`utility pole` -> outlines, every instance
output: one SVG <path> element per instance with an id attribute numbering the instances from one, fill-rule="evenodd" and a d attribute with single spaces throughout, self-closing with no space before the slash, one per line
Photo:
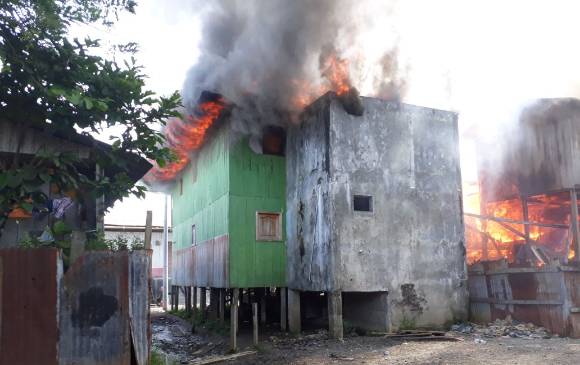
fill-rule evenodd
<path id="1" fill-rule="evenodd" d="M 168 261 L 169 263 L 168 240 L 168 195 L 165 195 L 164 212 L 164 217 L 163 240 L 163 294 L 163 304 L 164 310 L 168 311 L 168 304 L 169 298 L 168 294 L 169 288 L 169 282 L 168 278 L 169 274 Z"/>

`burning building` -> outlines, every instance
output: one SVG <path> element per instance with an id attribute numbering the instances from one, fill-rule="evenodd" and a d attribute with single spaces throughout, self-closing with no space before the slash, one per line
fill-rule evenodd
<path id="1" fill-rule="evenodd" d="M 283 129 L 273 126 L 265 128 L 259 141 L 243 136 L 236 132 L 230 106 L 226 106 L 217 95 L 206 94 L 200 105 L 212 101 L 219 101 L 223 107 L 216 115 L 211 108 L 201 108 L 200 114 L 192 118 L 203 121 L 208 120 L 208 124 L 182 122 L 178 128 L 167 131 L 169 140 L 185 160 L 178 160 L 174 164 L 153 171 L 150 178 L 163 179 L 174 179 L 171 187 L 173 223 L 173 254 L 172 283 L 175 296 L 177 287 L 185 288 L 186 306 L 190 308 L 192 297 L 195 304 L 199 295 L 200 307 L 205 310 L 207 289 L 210 295 L 210 314 L 223 320 L 226 316 L 225 305 L 228 300 L 235 311 L 230 317 L 234 329 L 236 324 L 238 298 L 243 297 L 242 306 L 257 301 L 265 319 L 266 304 L 275 301 L 280 304 L 280 289 L 286 286 L 286 255 L 283 213 L 285 209 L 285 162 L 284 153 L 285 133 Z M 200 138 L 189 144 L 192 135 Z M 271 310 L 267 320 L 273 319 Z M 180 133 L 172 135 L 175 130 Z"/>
<path id="2" fill-rule="evenodd" d="M 310 311 L 312 292 L 323 292 L 327 302 L 326 314 L 332 337 L 342 337 L 343 319 L 356 327 L 381 331 L 412 326 L 438 327 L 467 317 L 467 286 L 458 145 L 457 117 L 454 113 L 373 98 L 362 98 L 364 113 L 360 116 L 349 114 L 334 94 L 329 93 L 310 105 L 302 115 L 302 123 L 288 130 L 286 213 L 287 235 L 287 283 L 289 290 L 289 322 L 291 330 L 299 332 L 304 310 Z"/>
<path id="3" fill-rule="evenodd" d="M 479 159 L 479 188 L 466 197 L 466 219 L 467 254 L 470 265 L 470 282 L 471 314 L 474 319 L 485 322 L 510 315 L 515 319 L 533 322 L 562 335 L 580 336 L 580 269 L 577 186 L 580 182 L 580 168 L 578 164 L 580 153 L 580 99 L 544 99 L 522 111 L 516 130 L 517 135 L 512 139 L 499 160 Z M 479 150 L 482 157 L 489 146 L 481 145 Z"/>

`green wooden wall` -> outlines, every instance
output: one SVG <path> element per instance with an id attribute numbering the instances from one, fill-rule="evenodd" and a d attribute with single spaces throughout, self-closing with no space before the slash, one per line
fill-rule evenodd
<path id="1" fill-rule="evenodd" d="M 285 226 L 285 157 L 255 154 L 249 147 L 246 138 L 232 143 L 230 134 L 229 125 L 225 125 L 204 146 L 197 157 L 197 166 L 189 165 L 183 175 L 183 192 L 180 193 L 179 180 L 172 191 L 173 205 L 173 229 L 174 251 L 191 246 L 191 227 L 195 223 L 198 243 L 225 234 L 229 234 L 229 286 L 242 288 L 253 287 L 275 287 L 286 286 L 285 272 L 286 268 Z M 256 242 L 256 211 L 281 212 L 283 225 L 283 242 Z"/>
<path id="2" fill-rule="evenodd" d="M 284 215 L 285 209 L 285 157 L 255 154 L 249 147 L 247 140 L 243 140 L 231 149 L 229 166 L 230 174 L 230 205 L 229 210 L 230 254 L 230 286 L 235 287 L 280 287 L 286 286 L 285 272 L 286 268 L 285 223 Z M 282 212 L 282 242 L 256 242 L 256 215 L 257 211 Z"/>
<path id="3" fill-rule="evenodd" d="M 192 245 L 192 225 L 196 225 L 197 242 L 201 244 L 208 239 L 228 233 L 229 185 L 229 140 L 227 130 L 223 127 L 204 147 L 199 153 L 195 163 L 191 163 L 186 169 L 182 177 L 183 181 L 183 189 L 181 194 L 179 180 L 175 185 L 172 192 L 172 217 L 174 248 L 175 251 Z"/>

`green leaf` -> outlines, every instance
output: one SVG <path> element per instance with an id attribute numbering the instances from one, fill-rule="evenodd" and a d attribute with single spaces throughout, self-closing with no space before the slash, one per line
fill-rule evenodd
<path id="1" fill-rule="evenodd" d="M 33 206 L 33 204 L 26 202 L 22 202 L 19 204 L 21 208 L 22 208 L 28 212 L 32 212 Z"/>
<path id="2" fill-rule="evenodd" d="M 52 230 L 54 234 L 59 236 L 62 235 L 68 234 L 72 232 L 72 229 L 63 221 L 56 221 L 53 225 Z"/>
<path id="3" fill-rule="evenodd" d="M 84 101 L 85 106 L 87 110 L 91 110 L 93 107 L 93 103 L 89 98 L 85 98 Z"/>

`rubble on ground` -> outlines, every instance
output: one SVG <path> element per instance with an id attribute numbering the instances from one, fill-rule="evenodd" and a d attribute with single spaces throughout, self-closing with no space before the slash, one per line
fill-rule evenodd
<path id="1" fill-rule="evenodd" d="M 486 325 L 482 325 L 471 323 L 462 323 L 456 324 L 451 327 L 451 331 L 466 334 L 472 334 L 478 337 L 485 337 L 489 338 L 498 337 L 506 337 L 532 339 L 546 339 L 559 336 L 550 334 L 544 327 L 540 327 L 530 323 L 526 323 L 513 320 L 509 316 L 505 319 L 498 319 Z"/>

